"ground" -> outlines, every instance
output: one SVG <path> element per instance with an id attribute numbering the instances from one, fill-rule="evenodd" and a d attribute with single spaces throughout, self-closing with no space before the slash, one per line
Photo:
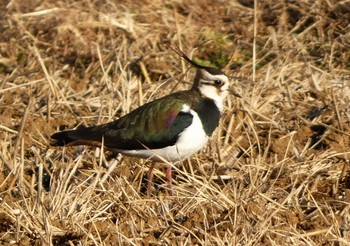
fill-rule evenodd
<path id="1" fill-rule="evenodd" d="M 5 245 L 302 245 L 349 245 L 350 233 L 350 1 L 322 0 L 283 1 L 279 0 L 251 1 L 240 0 L 158 1 L 92 1 L 35 0 L 31 1 L 5 0 L 0 2 L 0 138 L 0 244 Z M 50 135 L 59 130 L 108 122 L 151 100 L 191 86 L 194 70 L 169 48 L 175 44 L 199 63 L 222 68 L 230 78 L 232 88 L 242 96 L 229 96 L 218 128 L 207 146 L 174 169 L 173 195 L 167 189 L 164 172 L 167 166 L 159 164 L 155 173 L 156 178 L 152 198 L 145 195 L 146 175 L 150 162 L 128 157 L 121 158 L 108 150 L 91 147 L 75 147 L 59 148 L 50 146 Z"/>

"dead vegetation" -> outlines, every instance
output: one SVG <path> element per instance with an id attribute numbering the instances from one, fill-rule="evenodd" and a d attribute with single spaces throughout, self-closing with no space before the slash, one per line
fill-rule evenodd
<path id="1" fill-rule="evenodd" d="M 350 2 L 333 0 L 261 1 L 255 9 L 253 1 L 157 1 L 23 1 L 1 1 L 0 30 L 0 243 L 27 245 L 282 245 L 348 245 L 350 238 L 350 41 Z M 222 66 L 232 78 L 232 84 L 243 98 L 230 97 L 220 125 L 208 146 L 175 169 L 174 197 L 169 195 L 164 186 L 163 166 L 158 167 L 155 196 L 150 199 L 145 196 L 145 176 L 149 162 L 125 157 L 113 170 L 109 167 L 118 159 L 110 152 L 93 148 L 53 148 L 49 146 L 49 135 L 60 129 L 108 122 L 153 99 L 189 87 L 193 73 L 164 43 L 178 43 L 184 51 L 200 62 Z"/>

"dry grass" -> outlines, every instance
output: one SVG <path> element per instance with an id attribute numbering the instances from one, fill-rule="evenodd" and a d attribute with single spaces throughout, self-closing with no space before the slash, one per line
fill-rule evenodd
<path id="1" fill-rule="evenodd" d="M 0 243 L 27 245 L 222 245 L 349 245 L 350 235 L 350 151 L 350 1 L 323 0 L 281 1 L 260 1 L 254 11 L 252 1 L 155 1 L 24 1 L 1 1 L 0 72 Z M 108 122 L 153 99 L 189 87 L 193 72 L 163 42 L 178 42 L 185 52 L 200 61 L 226 67 L 226 72 L 233 77 L 232 85 L 243 97 L 229 97 L 220 125 L 208 146 L 175 169 L 174 196 L 170 196 L 164 187 L 164 167 L 160 166 L 155 173 L 157 180 L 155 196 L 148 200 L 145 195 L 145 175 L 149 162 L 125 157 L 113 169 L 109 168 L 117 159 L 107 151 L 91 148 L 53 148 L 49 146 L 49 136 L 58 129 Z"/>

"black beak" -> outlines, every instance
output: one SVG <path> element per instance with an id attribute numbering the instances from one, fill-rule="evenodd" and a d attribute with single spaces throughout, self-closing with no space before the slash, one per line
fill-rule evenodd
<path id="1" fill-rule="evenodd" d="M 239 98 L 242 98 L 242 96 L 232 87 L 227 90 L 233 95 Z"/>

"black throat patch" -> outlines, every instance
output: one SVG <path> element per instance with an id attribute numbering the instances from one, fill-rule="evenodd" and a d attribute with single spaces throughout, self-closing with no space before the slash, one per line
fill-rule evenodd
<path id="1" fill-rule="evenodd" d="M 206 98 L 204 98 L 197 106 L 194 110 L 196 111 L 202 123 L 205 133 L 210 137 L 217 126 L 219 122 L 221 114 L 218 108 L 213 100 Z"/>

